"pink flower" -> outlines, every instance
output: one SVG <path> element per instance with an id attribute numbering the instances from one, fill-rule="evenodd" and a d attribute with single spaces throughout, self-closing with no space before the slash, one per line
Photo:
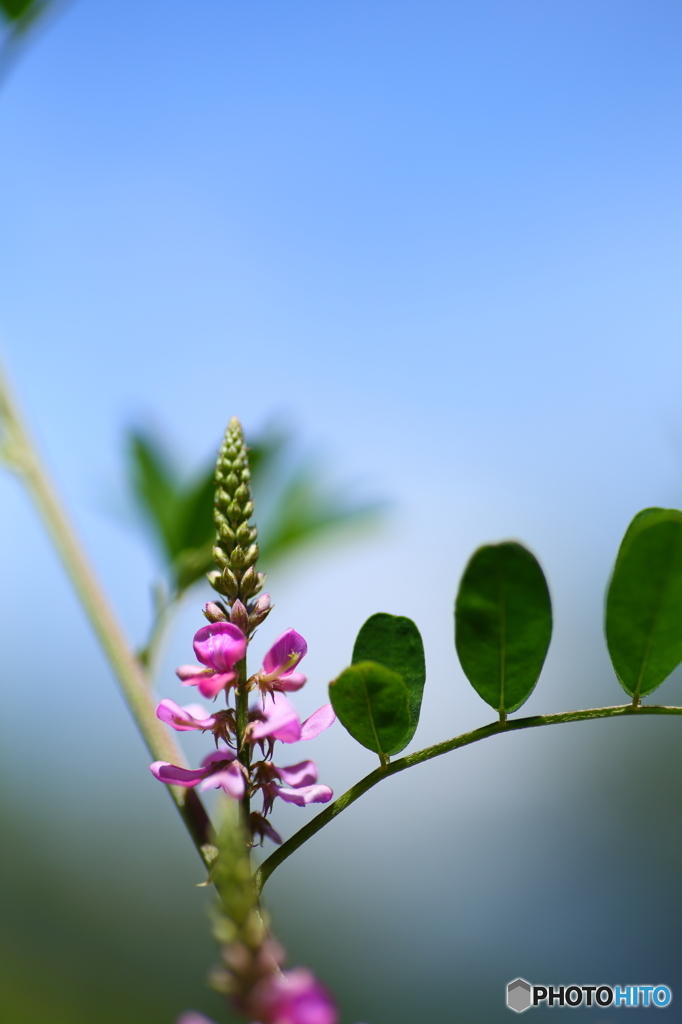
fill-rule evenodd
<path id="1" fill-rule="evenodd" d="M 157 717 L 177 731 L 202 730 L 211 729 L 215 724 L 217 719 L 209 714 L 201 705 L 189 705 L 181 707 L 169 699 L 164 699 L 159 704 L 156 711 Z"/>
<path id="2" fill-rule="evenodd" d="M 283 633 L 273 644 L 266 654 L 263 660 L 263 667 L 256 677 L 259 688 L 264 692 L 269 692 L 273 690 L 286 691 L 294 691 L 300 689 L 306 681 L 306 675 L 292 671 L 307 652 L 307 644 L 304 638 L 294 630 L 290 628 Z"/>
<path id="3" fill-rule="evenodd" d="M 286 697 L 280 694 L 276 698 L 272 695 L 267 695 L 264 699 L 263 705 L 252 708 L 251 713 L 254 719 L 248 727 L 250 742 L 257 742 L 268 738 L 288 743 L 312 739 L 331 726 L 336 719 L 331 704 L 323 705 L 301 724 L 296 710 Z"/>
<path id="4" fill-rule="evenodd" d="M 239 800 L 243 798 L 246 786 L 244 770 L 236 758 L 236 754 L 228 748 L 220 748 L 205 758 L 200 769 L 187 769 L 160 761 L 154 762 L 149 768 L 158 780 L 170 785 L 176 785 L 186 788 L 192 788 L 199 785 L 202 790 L 210 788 L 222 788 L 229 796 Z"/>
<path id="5" fill-rule="evenodd" d="M 233 667 L 245 656 L 247 639 L 238 627 L 228 622 L 216 622 L 200 628 L 195 635 L 193 643 L 195 654 L 204 667 L 187 665 L 179 667 L 176 671 L 184 686 L 196 685 L 204 697 L 211 699 L 238 677 Z"/>
<path id="6" fill-rule="evenodd" d="M 249 1009 L 265 1024 L 338 1024 L 338 1011 L 331 995 L 314 976 L 311 972 L 304 968 L 297 968 L 278 975 L 271 975 L 256 986 L 249 1001 Z"/>
<path id="7" fill-rule="evenodd" d="M 301 806 L 305 806 L 311 803 L 326 803 L 332 798 L 333 792 L 330 787 L 317 783 L 317 767 L 313 761 L 308 760 L 292 766 L 280 767 L 269 761 L 260 762 L 255 768 L 258 788 L 263 792 L 263 815 L 270 814 L 275 798 L 279 797 L 285 801 Z"/>

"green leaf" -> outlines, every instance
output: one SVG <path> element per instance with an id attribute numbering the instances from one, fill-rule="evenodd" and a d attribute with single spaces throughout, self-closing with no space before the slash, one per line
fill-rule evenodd
<path id="1" fill-rule="evenodd" d="M 261 534 L 261 557 L 266 567 L 338 529 L 353 524 L 363 524 L 375 518 L 381 504 L 352 504 L 347 497 L 324 493 L 321 489 L 317 470 L 307 465 L 290 470 L 287 478 L 271 497 L 270 506 L 267 511 Z"/>
<path id="2" fill-rule="evenodd" d="M 335 712 L 344 727 L 359 743 L 378 754 L 383 763 L 387 762 L 388 756 L 403 749 L 406 736 L 411 728 L 408 689 L 402 677 L 384 666 L 370 661 L 366 661 L 349 666 L 329 687 L 330 699 Z"/>
<path id="3" fill-rule="evenodd" d="M 139 431 L 131 431 L 127 440 L 128 456 L 128 470 L 133 492 L 138 503 L 165 554 L 172 559 L 182 548 L 178 535 L 178 521 L 182 504 L 178 484 L 171 466 L 158 442 L 150 434 Z"/>
<path id="4" fill-rule="evenodd" d="M 0 0 L 0 12 L 8 21 L 27 24 L 39 15 L 47 5 L 46 0 Z"/>
<path id="5" fill-rule="evenodd" d="M 259 531 L 260 567 L 267 571 L 276 562 L 290 557 L 312 543 L 329 537 L 341 527 L 366 523 L 377 517 L 381 505 L 354 503 L 347 495 L 330 493 L 323 487 L 318 466 L 308 458 L 296 458 L 292 436 L 272 427 L 248 448 Z M 158 547 L 170 577 L 171 593 L 176 597 L 215 567 L 212 554 L 215 532 L 213 520 L 214 498 L 214 460 L 188 481 L 167 454 L 167 446 L 148 430 L 130 430 L 126 440 L 129 486 Z"/>
<path id="6" fill-rule="evenodd" d="M 34 4 L 34 0 L 0 0 L 0 9 L 9 20 L 17 20 L 27 13 Z"/>
<path id="7" fill-rule="evenodd" d="M 634 703 L 657 688 L 682 661 L 682 511 L 653 508 L 642 511 L 633 519 L 622 541 L 607 594 L 605 627 L 608 650 L 619 681 L 628 694 L 634 698 Z"/>
<path id="8" fill-rule="evenodd" d="M 478 694 L 502 716 L 517 709 L 530 697 L 540 674 L 550 642 L 552 627 L 551 601 L 543 571 L 534 556 L 519 543 L 505 542 L 480 548 L 473 555 L 462 578 L 455 608 L 455 631 L 457 652 L 465 674 Z"/>
<path id="9" fill-rule="evenodd" d="M 410 618 L 383 613 L 377 613 L 369 618 L 361 628 L 355 642 L 352 658 L 352 664 L 367 661 L 376 662 L 399 674 L 407 686 L 411 727 L 404 739 L 403 746 L 391 752 L 396 753 L 409 743 L 415 732 L 418 724 L 426 674 L 423 642 L 418 628 Z"/>

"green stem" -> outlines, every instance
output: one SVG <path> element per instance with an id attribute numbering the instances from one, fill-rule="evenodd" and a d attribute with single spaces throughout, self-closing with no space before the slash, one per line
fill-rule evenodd
<path id="1" fill-rule="evenodd" d="M 161 645 L 171 616 L 175 610 L 179 597 L 167 597 L 159 584 L 154 589 L 153 609 L 154 613 L 152 625 L 145 646 L 137 651 L 137 657 L 145 672 L 149 686 L 153 685 L 153 679 Z"/>
<path id="2" fill-rule="evenodd" d="M 413 766 L 497 734 L 549 725 L 619 716 L 657 714 L 682 715 L 682 707 L 641 705 L 634 708 L 632 704 L 615 706 L 496 722 L 408 755 L 368 774 L 300 829 L 268 857 L 254 875 L 256 890 L 259 894 L 265 883 L 275 869 L 308 840 L 364 794 L 384 779 Z"/>
<path id="3" fill-rule="evenodd" d="M 251 748 L 249 743 L 244 740 L 248 724 L 249 694 L 246 686 L 247 678 L 247 661 L 246 656 L 236 666 L 238 674 L 238 686 L 236 690 L 236 723 L 237 729 L 236 736 L 239 761 L 245 769 L 248 778 L 250 778 L 250 770 Z M 248 785 L 241 803 L 244 828 L 249 835 L 250 799 Z"/>
<path id="4" fill-rule="evenodd" d="M 125 699 L 153 758 L 184 766 L 185 762 L 181 751 L 157 717 L 144 670 L 130 647 L 99 583 L 86 558 L 44 466 L 31 442 L 5 380 L 0 371 L 0 422 L 3 428 L 1 450 L 8 464 L 22 479 L 55 545 L 92 627 L 113 670 Z M 207 813 L 194 790 L 168 785 L 170 794 L 205 864 L 210 864 L 204 846 L 212 841 L 212 830 Z"/>

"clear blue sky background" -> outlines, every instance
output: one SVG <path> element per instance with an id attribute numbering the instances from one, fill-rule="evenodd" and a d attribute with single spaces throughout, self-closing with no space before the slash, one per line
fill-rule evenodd
<path id="1" fill-rule="evenodd" d="M 512 535 L 529 543 L 547 568 L 557 612 L 556 642 L 530 711 L 620 699 L 599 639 L 602 591 L 622 531 L 638 508 L 682 501 L 681 183 L 682 8 L 671 0 L 317 1 L 241 3 L 80 0 L 34 41 L 0 94 L 0 329 L 4 359 L 38 438 L 131 635 L 143 637 L 153 561 L 135 535 L 119 524 L 122 427 L 141 415 L 166 427 L 187 467 L 203 462 L 233 412 L 256 430 L 277 413 L 325 455 L 329 477 L 394 501 L 391 520 L 375 542 L 306 560 L 299 575 L 277 578 L 278 628 L 294 624 L 309 637 L 310 709 L 324 700 L 324 684 L 348 659 L 354 633 L 367 614 L 379 609 L 413 615 L 426 637 L 434 684 L 425 705 L 422 744 L 480 723 L 490 716 L 459 678 L 450 640 L 452 595 L 467 556 L 478 543 Z M 448 1021 L 469 977 L 485 977 L 488 1021 L 502 1015 L 498 991 L 511 974 L 545 970 L 561 980 L 586 918 L 598 933 L 580 979 L 647 983 L 628 974 L 632 935 L 608 918 L 603 888 L 621 880 L 588 866 L 569 884 L 563 859 L 570 835 L 528 860 L 529 827 L 539 804 L 551 811 L 563 779 L 579 774 L 567 801 L 583 811 L 596 774 L 589 744 L 576 764 L 576 738 L 561 736 L 464 756 L 469 783 L 455 786 L 434 767 L 364 809 L 319 845 L 273 894 L 303 957 L 328 956 L 327 974 L 347 983 L 350 1020 L 401 1024 L 428 1010 L 431 1021 Z M 127 757 L 124 799 L 105 770 L 97 782 L 124 813 L 145 763 L 64 579 L 15 484 L 4 480 L 1 595 L 10 696 L 23 707 L 27 692 L 55 717 L 51 740 L 62 757 Z M 526 908 L 548 861 L 562 866 L 550 883 L 566 902 L 560 914 L 549 904 L 520 940 L 511 889 Z M 341 733 L 329 742 L 325 778 L 340 791 L 370 765 Z M 198 611 L 186 611 L 167 659 L 165 691 L 175 697 L 171 666 L 186 659 Z M 45 608 L 38 665 L 23 667 L 14 641 Z M 55 802 L 61 788 L 29 765 L 24 799 Z M 653 915 L 651 971 L 664 974 L 669 924 Z M 344 864 L 337 902 L 322 893 L 325 874 L 314 858 L 322 853 Z M 405 938 L 378 955 L 383 920 L 405 937 L 405 915 L 420 938 L 417 955 Z M 441 813 L 447 835 L 476 823 L 480 832 L 453 852 L 436 844 Z M 428 885 L 404 885 L 416 861 L 427 876 L 453 879 L 441 903 Z M 321 910 L 315 923 L 296 921 L 295 899 L 311 883 Z M 387 993 L 409 955 L 416 973 L 390 1010 Z M 376 866 L 394 839 L 398 847 L 369 890 L 360 842 Z M 1 731 L 7 757 L 19 758 L 27 738 L 5 723 Z M 469 1017 L 483 1011 L 480 994 L 467 989 Z M 160 798 L 145 775 L 144 814 Z M 594 801 L 596 809 L 616 799 L 617 780 Z M 404 818 L 404 805 L 428 808 L 429 819 Z M 85 786 L 83 815 L 96 813 L 97 799 Z M 457 927 L 443 907 L 469 908 Z M 341 959 L 328 934 L 350 940 Z M 492 870 L 509 848 L 508 875 Z M 632 747 L 623 745 L 610 763 L 625 763 Z M 680 701 L 678 680 L 661 697 Z M 353 960 L 359 931 L 369 945 Z M 517 943 L 518 961 L 499 951 Z M 384 812 L 393 823 L 377 837 Z"/>

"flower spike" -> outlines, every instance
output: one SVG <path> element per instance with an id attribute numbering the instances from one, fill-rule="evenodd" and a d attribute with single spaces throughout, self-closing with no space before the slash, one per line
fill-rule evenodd
<path id="1" fill-rule="evenodd" d="M 250 475 L 247 450 L 240 421 L 234 416 L 230 421 L 219 452 L 215 475 L 216 490 L 214 518 L 217 534 L 213 555 L 219 572 L 209 574 L 209 581 L 216 590 L 233 600 L 238 599 L 244 602 L 262 588 L 262 579 L 254 568 L 259 553 L 256 541 L 257 528 L 249 523 L 253 510 L 250 489 Z"/>

